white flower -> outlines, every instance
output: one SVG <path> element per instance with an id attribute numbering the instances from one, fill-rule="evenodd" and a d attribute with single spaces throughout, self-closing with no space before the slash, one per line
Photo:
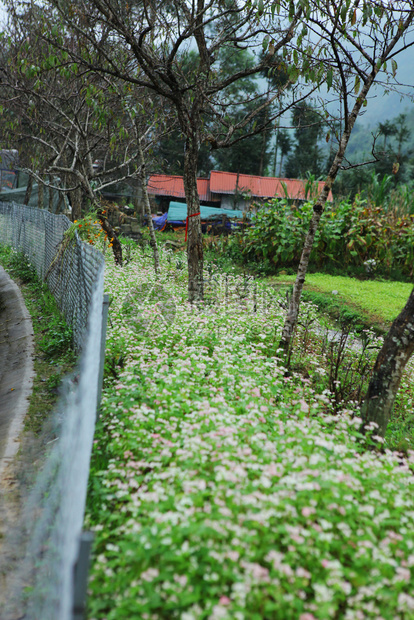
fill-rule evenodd
<path id="1" fill-rule="evenodd" d="M 398 604 L 399 610 L 404 611 L 414 611 L 414 598 L 410 595 L 403 592 L 401 592 L 398 597 Z"/>
<path id="2" fill-rule="evenodd" d="M 212 614 L 209 616 L 209 620 L 220 620 L 230 618 L 227 608 L 220 605 L 216 605 L 213 607 Z"/>
<path id="3" fill-rule="evenodd" d="M 405 568 L 400 566 L 396 568 L 396 576 L 395 576 L 393 581 L 396 582 L 402 581 L 409 582 L 411 578 L 411 572 L 409 568 Z"/>
<path id="4" fill-rule="evenodd" d="M 148 568 L 147 570 L 143 572 L 140 576 L 142 580 L 149 582 L 153 581 L 155 579 L 159 576 L 159 570 L 155 568 Z"/>
<path id="5" fill-rule="evenodd" d="M 315 592 L 315 600 L 320 603 L 328 602 L 332 599 L 333 595 L 333 591 L 325 585 L 323 584 L 317 583 L 312 585 Z"/>

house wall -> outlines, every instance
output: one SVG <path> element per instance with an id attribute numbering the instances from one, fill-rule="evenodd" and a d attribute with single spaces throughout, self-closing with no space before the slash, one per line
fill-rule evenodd
<path id="1" fill-rule="evenodd" d="M 235 209 L 243 211 L 247 211 L 250 203 L 250 201 L 248 202 L 241 197 L 238 197 L 236 205 L 235 202 L 234 195 L 228 194 L 223 194 L 221 197 L 220 207 L 224 209 L 230 209 L 234 210 Z"/>

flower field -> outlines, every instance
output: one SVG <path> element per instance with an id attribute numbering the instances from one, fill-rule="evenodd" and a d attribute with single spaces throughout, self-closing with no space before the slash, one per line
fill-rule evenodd
<path id="1" fill-rule="evenodd" d="M 414 618 L 414 452 L 404 457 L 386 448 L 382 454 L 368 449 L 358 431 L 360 421 L 354 404 L 335 415 L 330 393 L 320 379 L 324 371 L 321 356 L 308 350 L 306 377 L 287 372 L 275 354 L 284 314 L 275 292 L 242 277 L 206 272 L 206 302 L 198 307 L 187 304 L 184 260 L 165 252 L 161 255 L 162 273 L 155 279 L 150 255 L 133 249 L 131 260 L 122 270 L 107 259 L 106 290 L 114 297 L 110 310 L 105 388 L 92 459 L 86 526 L 96 531 L 95 552 L 89 587 L 89 619 L 226 620 L 402 619 Z M 304 303 L 303 313 L 316 312 Z"/>

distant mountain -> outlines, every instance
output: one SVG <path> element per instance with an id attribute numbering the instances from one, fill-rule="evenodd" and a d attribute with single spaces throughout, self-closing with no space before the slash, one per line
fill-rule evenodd
<path id="1" fill-rule="evenodd" d="M 398 60 L 397 78 L 402 87 L 398 87 L 401 92 L 390 92 L 386 94 L 382 85 L 375 86 L 369 95 L 367 106 L 356 121 L 346 153 L 346 158 L 352 163 L 358 163 L 372 158 L 373 135 L 378 128 L 379 124 L 388 121 L 393 121 L 401 114 L 406 114 L 406 125 L 411 134 L 411 139 L 403 145 L 403 152 L 411 151 L 414 138 L 414 73 L 413 69 L 414 59 L 414 47 L 406 51 Z M 383 143 L 383 137 L 379 137 L 375 149 L 380 151 Z M 388 146 L 395 146 L 395 142 L 391 137 L 388 141 Z M 320 144 L 328 155 L 329 149 L 328 145 Z"/>
<path id="2" fill-rule="evenodd" d="M 402 151 L 405 152 L 412 150 L 412 141 L 414 138 L 414 105 L 406 106 L 393 106 L 381 105 L 378 101 L 378 114 L 359 118 L 355 126 L 346 152 L 346 156 L 353 164 L 365 157 L 370 158 L 374 137 L 379 124 L 388 120 L 392 122 L 401 114 L 406 114 L 406 123 L 408 131 L 411 133 L 411 139 L 407 142 L 403 144 Z M 377 138 L 376 149 L 377 151 L 381 150 L 384 138 L 381 136 Z M 388 141 L 389 146 L 395 146 L 395 138 L 389 138 Z"/>
<path id="3" fill-rule="evenodd" d="M 405 93 L 405 96 L 396 92 L 392 92 L 385 94 L 382 86 L 375 86 L 369 97 L 367 108 L 357 122 L 371 128 L 375 127 L 380 123 L 395 117 L 401 113 L 406 113 L 410 114 L 412 109 L 414 109 L 414 74 L 413 70 L 414 58 L 414 47 L 408 49 L 404 53 L 397 57 L 398 68 L 396 77 L 401 85 L 401 93 Z"/>

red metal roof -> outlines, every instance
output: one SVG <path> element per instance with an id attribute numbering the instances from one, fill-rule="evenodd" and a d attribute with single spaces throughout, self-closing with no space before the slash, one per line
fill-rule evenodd
<path id="1" fill-rule="evenodd" d="M 220 194 L 234 194 L 237 186 L 238 192 L 245 192 L 256 198 L 286 197 L 286 191 L 289 198 L 303 200 L 305 199 L 305 187 L 307 182 L 303 180 L 280 178 L 265 177 L 217 171 L 211 171 L 210 179 L 198 178 L 197 184 L 200 201 L 220 201 Z M 148 192 L 155 195 L 181 198 L 185 198 L 183 177 L 179 176 L 155 174 L 150 177 L 148 184 Z M 322 190 L 324 182 L 317 182 L 318 193 Z M 329 202 L 333 200 L 332 191 L 328 197 Z"/>
<path id="2" fill-rule="evenodd" d="M 166 196 L 180 198 L 185 198 L 183 177 L 179 176 L 155 174 L 150 176 L 147 187 L 148 193 L 161 196 Z M 201 178 L 197 178 L 197 186 L 200 200 L 206 201 L 219 200 L 218 196 L 212 199 L 209 188 L 209 179 Z"/>
<path id="3" fill-rule="evenodd" d="M 213 194 L 234 194 L 237 186 L 238 192 L 247 192 L 253 197 L 263 198 L 278 197 L 286 197 L 286 191 L 289 198 L 305 200 L 305 187 L 307 182 L 303 180 L 280 178 L 264 177 L 217 171 L 212 171 L 210 175 L 210 192 Z M 324 182 L 317 182 L 318 192 L 322 190 Z M 331 201 L 334 199 L 331 191 L 327 199 Z"/>

